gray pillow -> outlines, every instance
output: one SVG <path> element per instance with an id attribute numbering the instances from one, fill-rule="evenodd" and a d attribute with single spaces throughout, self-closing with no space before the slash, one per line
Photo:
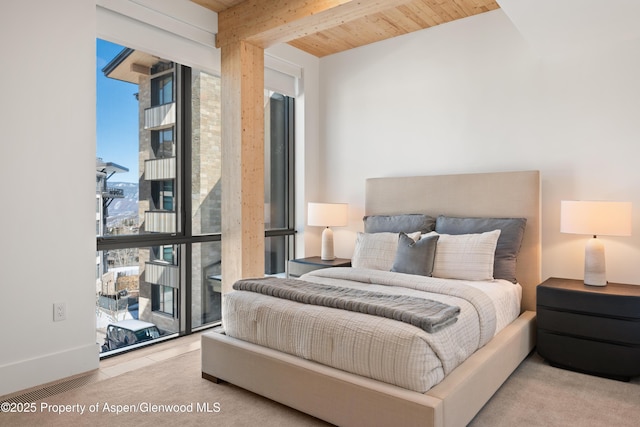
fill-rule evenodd
<path id="1" fill-rule="evenodd" d="M 363 218 L 364 224 L 364 229 L 365 233 L 377 233 L 381 232 L 404 233 L 410 233 L 419 231 L 423 234 L 434 231 L 435 223 L 435 218 L 422 214 L 400 214 L 398 215 L 382 215 L 366 216 Z"/>
<path id="2" fill-rule="evenodd" d="M 520 250 L 526 224 L 526 218 L 470 218 L 439 216 L 436 220 L 435 232 L 442 234 L 462 234 L 481 233 L 500 229 L 501 231 L 497 244 L 494 262 L 494 278 L 508 280 L 513 283 L 517 283 L 516 274 L 516 262 L 517 256 Z"/>
<path id="3" fill-rule="evenodd" d="M 435 234 L 430 236 L 423 237 L 417 241 L 415 241 L 404 233 L 400 233 L 396 255 L 391 271 L 410 274 L 426 276 L 431 276 L 433 269 L 437 243 L 439 236 Z"/>

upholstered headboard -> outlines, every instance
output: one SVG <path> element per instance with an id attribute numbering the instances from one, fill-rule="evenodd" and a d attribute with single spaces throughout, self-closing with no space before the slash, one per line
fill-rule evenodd
<path id="1" fill-rule="evenodd" d="M 522 309 L 536 311 L 536 287 L 541 281 L 540 194 L 540 178 L 539 171 L 524 171 L 520 172 L 508 172 L 444 175 L 379 178 L 366 179 L 365 215 L 387 215 L 405 213 L 423 213 L 436 217 L 440 215 L 470 217 L 526 218 L 527 222 L 516 268 L 516 276 L 523 289 Z"/>

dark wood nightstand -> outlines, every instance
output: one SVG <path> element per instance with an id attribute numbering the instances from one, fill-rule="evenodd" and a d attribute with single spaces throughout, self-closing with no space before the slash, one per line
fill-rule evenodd
<path id="1" fill-rule="evenodd" d="M 329 261 L 324 261 L 318 256 L 305 258 L 288 260 L 287 277 L 293 278 L 297 278 L 306 273 L 319 269 L 333 267 L 351 267 L 351 260 L 339 258 Z"/>
<path id="2" fill-rule="evenodd" d="M 631 377 L 640 376 L 640 286 L 612 283 L 602 287 L 589 286 L 578 280 L 550 278 L 537 287 L 537 352 L 554 366 L 605 377 L 628 381 Z"/>

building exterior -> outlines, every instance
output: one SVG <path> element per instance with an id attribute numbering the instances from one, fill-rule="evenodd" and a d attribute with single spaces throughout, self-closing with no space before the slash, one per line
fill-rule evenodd
<path id="1" fill-rule="evenodd" d="M 191 235 L 219 233 L 221 208 L 219 184 L 221 171 L 220 146 L 220 78 L 176 64 L 136 50 L 126 48 L 102 69 L 107 77 L 138 84 L 139 122 L 139 166 L 138 235 L 170 236 L 182 232 L 184 227 L 189 227 Z M 165 335 L 180 331 L 180 287 L 184 279 L 182 245 L 160 242 L 156 244 L 138 248 L 139 319 L 156 324 Z M 220 243 L 192 244 L 190 257 L 191 305 L 191 324 L 197 326 L 220 319 Z M 180 173 L 187 145 L 190 151 L 190 183 L 181 182 Z M 186 198 L 190 198 L 191 218 L 182 219 L 180 205 L 187 202 Z M 185 143 L 185 138 L 190 138 L 189 144 Z"/>

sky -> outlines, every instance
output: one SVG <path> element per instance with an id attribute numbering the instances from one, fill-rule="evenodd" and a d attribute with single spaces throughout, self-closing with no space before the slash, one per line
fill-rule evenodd
<path id="1" fill-rule="evenodd" d="M 138 102 L 135 95 L 138 91 L 138 85 L 107 78 L 101 70 L 125 47 L 97 38 L 96 78 L 97 84 L 97 121 L 96 144 L 97 156 L 106 162 L 112 162 L 129 169 L 128 173 L 119 173 L 110 178 L 109 182 L 127 182 L 138 183 Z"/>

